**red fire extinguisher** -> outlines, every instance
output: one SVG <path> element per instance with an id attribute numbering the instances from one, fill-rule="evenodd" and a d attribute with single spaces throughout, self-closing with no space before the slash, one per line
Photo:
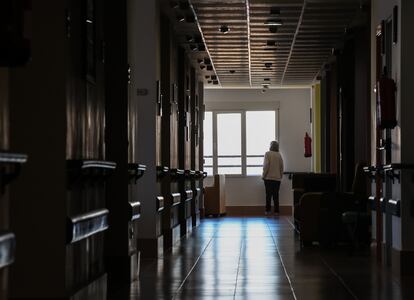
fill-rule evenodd
<path id="1" fill-rule="evenodd" d="M 305 151 L 304 156 L 307 157 L 311 157 L 312 155 L 312 148 L 311 146 L 312 140 L 306 131 L 304 139 L 304 145 Z"/>

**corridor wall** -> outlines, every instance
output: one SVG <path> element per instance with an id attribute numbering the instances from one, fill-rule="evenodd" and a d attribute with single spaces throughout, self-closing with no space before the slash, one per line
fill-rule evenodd
<path id="1" fill-rule="evenodd" d="M 371 21 L 371 59 L 372 63 L 371 74 L 371 86 L 375 86 L 380 71 L 377 66 L 377 57 L 383 57 L 382 64 L 388 67 L 389 77 L 396 82 L 396 110 L 397 126 L 390 131 L 391 145 L 391 163 L 401 164 L 400 180 L 385 181 L 383 187 L 385 200 L 396 200 L 400 207 L 400 214 L 383 214 L 383 243 L 385 261 L 391 265 L 395 273 L 399 275 L 413 275 L 414 241 L 411 233 L 414 223 L 412 196 L 414 189 L 412 181 L 413 171 L 409 166 L 414 162 L 414 144 L 412 140 L 413 133 L 412 116 L 414 109 L 411 99 L 414 92 L 411 81 L 413 61 L 412 53 L 414 46 L 410 33 L 413 23 L 412 16 L 414 9 L 412 1 L 402 0 L 385 1 L 381 0 L 376 0 L 372 2 Z M 392 40 L 390 52 L 378 53 L 376 46 L 377 38 L 375 34 L 382 23 L 388 25 L 390 21 L 396 31 L 392 30 Z M 376 147 L 377 127 L 375 111 L 376 104 L 376 94 L 371 92 L 371 131 L 372 137 L 371 141 L 372 163 L 375 164 L 378 153 Z M 374 215 L 372 221 L 376 224 L 377 219 Z M 371 190 L 375 197 L 375 186 Z M 385 34 L 385 28 L 382 28 L 382 34 Z"/>
<path id="2" fill-rule="evenodd" d="M 32 3 L 33 14 L 32 35 L 32 59 L 26 67 L 13 70 L 10 74 L 11 103 L 10 108 L 11 147 L 25 151 L 32 159 L 11 192 L 11 226 L 18 237 L 16 252 L 17 259 L 11 270 L 10 285 L 10 298 L 51 298 L 68 299 L 72 297 L 106 297 L 106 275 L 104 263 L 104 231 L 108 228 L 108 212 L 106 208 L 105 183 L 117 164 L 106 161 L 105 140 L 105 98 L 104 93 L 105 77 L 102 53 L 95 51 L 103 38 L 103 4 L 90 1 L 84 2 L 72 0 L 66 3 L 48 1 Z M 66 22 L 69 15 L 70 27 Z"/>

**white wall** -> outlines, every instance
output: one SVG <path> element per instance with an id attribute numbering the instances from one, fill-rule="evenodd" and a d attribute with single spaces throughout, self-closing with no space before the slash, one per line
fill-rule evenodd
<path id="1" fill-rule="evenodd" d="M 267 104 L 270 107 L 279 107 L 279 133 L 280 151 L 283 157 L 285 166 L 285 171 L 311 171 L 311 158 L 304 158 L 304 152 L 303 139 L 306 131 L 311 132 L 310 118 L 311 96 L 311 88 L 304 88 L 302 89 L 269 89 L 266 93 L 262 93 L 260 89 L 206 89 L 204 93 L 207 110 L 216 109 L 224 107 L 228 109 L 239 109 L 247 106 L 253 108 L 255 102 L 261 107 Z M 250 176 L 246 177 L 226 177 L 226 194 L 227 206 L 259 206 L 264 205 L 265 201 L 264 184 L 259 176 Z M 293 197 L 291 189 L 291 182 L 286 178 L 283 179 L 280 192 L 280 205 L 292 205 L 293 201 Z M 211 185 L 211 178 L 207 178 L 206 185 Z"/>

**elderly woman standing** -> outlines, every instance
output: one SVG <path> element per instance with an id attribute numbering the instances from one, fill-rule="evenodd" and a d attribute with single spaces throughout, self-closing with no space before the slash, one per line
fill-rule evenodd
<path id="1" fill-rule="evenodd" d="M 273 197 L 274 205 L 274 210 L 275 214 L 279 214 L 279 190 L 281 181 L 283 174 L 283 160 L 281 155 L 279 152 L 279 145 L 277 141 L 272 141 L 270 145 L 270 151 L 265 153 L 263 168 L 263 172 L 262 179 L 264 180 L 266 192 L 266 214 L 271 214 L 271 200 Z"/>

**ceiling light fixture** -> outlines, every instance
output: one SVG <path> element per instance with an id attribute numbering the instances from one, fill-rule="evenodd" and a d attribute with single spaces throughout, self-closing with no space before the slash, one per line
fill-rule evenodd
<path id="1" fill-rule="evenodd" d="M 276 46 L 276 41 L 274 40 L 267 40 L 267 46 L 271 46 L 272 47 Z"/>
<path id="2" fill-rule="evenodd" d="M 177 15 L 176 18 L 177 21 L 180 22 L 184 22 L 185 21 L 185 17 L 182 15 Z"/>
<path id="3" fill-rule="evenodd" d="M 269 26 L 269 32 L 273 33 L 277 33 L 278 29 L 278 27 L 276 26 Z"/>
<path id="4" fill-rule="evenodd" d="M 230 31 L 230 28 L 226 25 L 221 25 L 219 29 L 219 32 L 226 34 Z"/>
<path id="5" fill-rule="evenodd" d="M 269 19 L 267 20 L 266 20 L 264 24 L 266 25 L 273 26 L 282 26 L 283 24 L 282 20 L 278 19 Z"/>

